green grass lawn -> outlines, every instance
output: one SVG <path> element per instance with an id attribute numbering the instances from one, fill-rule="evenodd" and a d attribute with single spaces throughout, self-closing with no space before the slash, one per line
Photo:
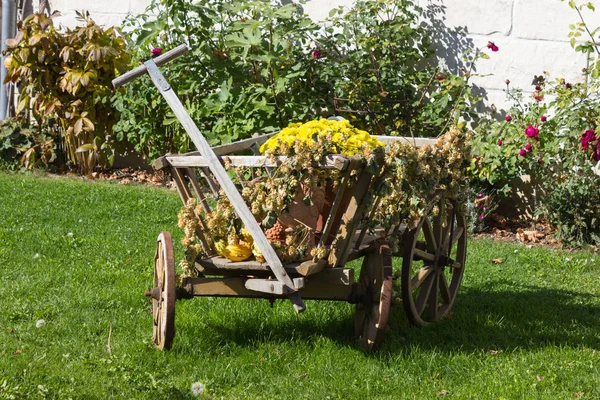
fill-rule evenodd
<path id="1" fill-rule="evenodd" d="M 156 237 L 161 230 L 172 231 L 176 245 L 176 258 L 184 254 L 178 243 L 182 235 L 175 222 L 180 203 L 177 193 L 163 189 L 74 180 L 0 174 L 0 398 L 155 399 L 192 399 L 191 383 L 202 382 L 206 388 L 204 398 L 247 399 L 369 399 L 373 398 L 408 399 L 546 399 L 600 399 L 600 256 L 585 252 L 568 252 L 481 240 L 470 240 L 465 280 L 450 318 L 425 329 L 408 327 L 401 305 L 393 309 L 391 326 L 381 351 L 371 354 L 363 352 L 353 336 L 353 306 L 345 303 L 307 302 L 307 312 L 297 315 L 288 301 L 276 302 L 273 308 L 265 300 L 201 298 L 177 301 L 176 335 L 172 351 L 158 352 L 151 345 L 151 304 L 142 294 L 151 284 Z M 36 321 L 44 319 L 47 325 L 37 328 Z M 498 257 L 504 261 L 498 265 L 490 262 Z"/>

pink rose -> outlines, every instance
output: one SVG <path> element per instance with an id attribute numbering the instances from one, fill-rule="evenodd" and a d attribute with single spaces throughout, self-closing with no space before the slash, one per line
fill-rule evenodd
<path id="1" fill-rule="evenodd" d="M 489 41 L 487 45 L 487 48 L 493 51 L 493 52 L 497 52 L 499 49 L 497 45 L 493 42 Z"/>
<path id="2" fill-rule="evenodd" d="M 590 130 L 585 131 L 581 139 L 581 143 L 582 147 L 583 150 L 587 150 L 590 142 L 596 140 L 595 130 L 590 129 Z"/>

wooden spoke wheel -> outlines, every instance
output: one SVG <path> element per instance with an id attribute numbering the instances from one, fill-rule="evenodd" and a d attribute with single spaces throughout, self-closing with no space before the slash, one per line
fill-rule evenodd
<path id="1" fill-rule="evenodd" d="M 401 271 L 402 295 L 403 304 L 408 318 L 411 323 L 418 326 L 425 326 L 447 316 L 455 300 L 460 287 L 464 271 L 467 245 L 466 219 L 455 200 L 445 198 L 442 194 L 431 206 L 415 228 L 407 232 L 404 238 L 403 262 Z M 436 210 L 438 215 L 433 215 Z"/>
<path id="2" fill-rule="evenodd" d="M 175 270 L 172 239 L 169 232 L 161 232 L 157 240 L 157 247 L 154 262 L 154 286 L 151 293 L 153 304 L 153 336 L 152 341 L 154 346 L 161 350 L 166 349 L 170 349 L 172 344 L 175 333 L 175 307 L 176 295 Z"/>
<path id="3" fill-rule="evenodd" d="M 384 337 L 390 311 L 392 296 L 392 263 L 391 252 L 386 243 L 378 243 L 375 249 L 364 257 L 359 278 L 358 287 L 360 300 L 356 305 L 354 321 L 355 325 L 355 333 L 360 339 L 366 350 L 375 350 L 382 344 Z"/>

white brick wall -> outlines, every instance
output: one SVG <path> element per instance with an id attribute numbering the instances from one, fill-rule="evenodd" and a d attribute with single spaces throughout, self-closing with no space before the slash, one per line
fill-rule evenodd
<path id="1" fill-rule="evenodd" d="M 484 48 L 488 41 L 494 41 L 501 49 L 496 53 L 488 52 L 492 59 L 479 61 L 477 73 L 488 76 L 475 78 L 473 82 L 485 90 L 489 107 L 494 103 L 499 110 L 506 107 L 504 92 L 506 78 L 511 81 L 511 85 L 532 91 L 531 81 L 534 75 L 539 75 L 548 70 L 553 77 L 564 77 L 567 81 L 574 82 L 582 79 L 581 69 L 586 66 L 587 58 L 573 51 L 568 42 L 569 25 L 578 21 L 578 15 L 560 0 L 415 0 L 422 8 L 435 7 L 441 11 L 435 17 L 449 28 L 464 27 L 468 33 L 461 39 L 471 41 L 476 46 Z M 109 25 L 117 24 L 129 13 L 140 13 L 149 5 L 150 0 L 51 0 L 51 7 L 63 13 L 58 21 L 66 26 L 75 26 L 75 10 L 88 10 L 97 23 Z M 351 5 L 353 0 L 310 0 L 304 9 L 315 21 L 326 18 L 331 8 L 343 5 Z M 600 27 L 600 10 L 595 13 L 585 10 L 584 15 L 591 28 Z M 449 58 L 458 58 L 453 49 L 446 49 Z M 600 7 L 600 1 L 592 0 L 596 5 Z M 456 65 L 450 61 L 449 66 Z"/>

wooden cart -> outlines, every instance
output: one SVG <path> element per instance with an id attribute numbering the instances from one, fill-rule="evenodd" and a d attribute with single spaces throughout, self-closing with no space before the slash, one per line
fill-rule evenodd
<path id="1" fill-rule="evenodd" d="M 382 342 L 393 302 L 393 279 L 401 279 L 401 301 L 410 322 L 422 327 L 448 315 L 457 295 L 464 271 L 466 252 L 466 220 L 456 200 L 446 197 L 443 191 L 438 192 L 423 216 L 411 230 L 404 224 L 372 236 L 359 229 L 372 211 L 366 208 L 370 201 L 373 172 L 358 159 L 337 155 L 328 156 L 317 167 L 340 170 L 344 180 L 352 173 L 359 177 L 352 188 L 341 184 L 320 234 L 320 240 L 327 248 L 326 255 L 319 260 L 283 265 L 240 194 L 240 181 L 235 184 L 223 165 L 225 158 L 229 165 L 257 168 L 277 167 L 265 156 L 234 155 L 247 151 L 265 142 L 271 135 L 265 135 L 211 148 L 208 144 L 159 70 L 159 66 L 186 52 L 187 48 L 182 45 L 115 79 L 112 84 L 117 87 L 147 72 L 168 103 L 199 151 L 182 155 L 167 155 L 157 160 L 154 167 L 170 172 L 184 205 L 194 197 L 208 213 L 211 207 L 205 196 L 206 191 L 218 192 L 219 188 L 224 192 L 267 262 L 248 261 L 234 262 L 216 255 L 198 260 L 199 277 L 183 278 L 179 288 L 176 284 L 175 265 L 171 235 L 164 231 L 157 238 L 154 274 L 154 287 L 146 294 L 152 298 L 154 322 L 153 343 L 158 349 L 170 349 L 175 333 L 175 300 L 200 296 L 262 298 L 271 300 L 289 298 L 298 313 L 305 309 L 304 299 L 345 301 L 356 305 L 354 320 L 356 334 L 367 349 L 377 348 Z M 432 143 L 433 139 L 411 139 L 396 137 L 378 137 L 380 141 L 411 140 L 416 147 Z M 211 232 L 204 226 L 195 232 L 207 249 Z M 347 268 L 346 263 L 363 258 L 358 279 L 353 268 Z M 402 257 L 401 270 L 397 274 L 392 271 L 392 256 Z M 388 244 L 389 237 L 400 241 L 399 251 L 392 252 Z M 446 211 L 433 216 L 434 206 Z"/>

